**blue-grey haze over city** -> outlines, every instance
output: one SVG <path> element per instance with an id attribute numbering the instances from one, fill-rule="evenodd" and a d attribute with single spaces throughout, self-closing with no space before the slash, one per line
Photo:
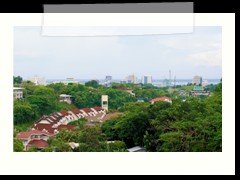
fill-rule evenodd
<path id="1" fill-rule="evenodd" d="M 191 79 L 195 75 L 199 75 L 206 79 L 220 79 L 222 75 L 222 60 L 221 55 L 222 51 L 221 32 L 221 27 L 209 27 L 195 27 L 194 33 L 184 34 L 156 35 L 132 36 L 89 37 L 53 37 L 41 36 L 41 27 L 15 27 L 14 32 L 14 76 L 19 75 L 26 79 L 35 75 L 43 77 L 46 79 L 65 79 L 70 77 L 77 79 L 104 79 L 106 75 L 110 75 L 115 79 L 122 79 L 131 74 L 135 74 L 139 79 L 144 75 L 151 75 L 153 79 L 163 79 L 169 77 L 169 71 L 171 69 L 172 77 L 176 76 L 177 79 Z"/>

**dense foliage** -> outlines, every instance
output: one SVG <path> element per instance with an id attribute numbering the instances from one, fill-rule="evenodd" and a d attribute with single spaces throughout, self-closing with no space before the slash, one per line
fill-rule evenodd
<path id="1" fill-rule="evenodd" d="M 112 119 L 103 123 L 102 129 L 109 139 L 122 139 L 127 145 L 129 147 L 138 145 L 143 146 L 149 151 L 176 152 L 201 152 L 222 151 L 222 102 L 221 83 L 216 87 L 217 91 L 213 95 L 204 99 L 193 97 L 188 97 L 186 101 L 184 101 L 180 98 L 173 100 L 172 104 L 165 102 L 158 102 L 151 105 L 147 103 L 131 103 L 126 105 L 125 112 L 122 116 Z"/>
<path id="2" fill-rule="evenodd" d="M 44 152 L 70 152 L 74 151 L 79 152 L 96 152 L 127 151 L 127 148 L 135 146 L 141 146 L 145 147 L 147 151 L 158 152 L 217 152 L 222 151 L 222 83 L 207 86 L 207 89 L 212 93 L 206 98 L 186 96 L 184 99 L 179 95 L 179 91 L 184 91 L 187 95 L 191 92 L 193 85 L 180 86 L 174 89 L 161 88 L 150 85 L 136 84 L 138 85 L 113 83 L 111 87 L 104 87 L 93 80 L 88 82 L 84 85 L 78 84 L 73 84 L 65 85 L 61 83 L 46 85 L 48 86 L 35 86 L 33 83 L 24 81 L 17 85 L 24 88 L 24 100 L 14 101 L 14 123 L 16 129 L 22 131 L 26 127 L 32 123 L 43 115 L 48 114 L 62 110 L 67 110 L 75 108 L 81 108 L 97 106 L 101 106 L 101 95 L 105 94 L 109 96 L 109 107 L 110 111 L 119 111 L 123 113 L 101 124 L 91 127 L 85 127 L 86 120 L 81 119 L 71 124 L 77 125 L 76 131 L 62 131 L 53 139 L 49 139 L 49 147 L 42 150 Z M 173 97 L 172 103 L 164 102 L 149 103 L 150 99 L 163 96 Z M 71 105 L 59 101 L 59 94 L 68 94 L 72 96 L 73 104 Z M 18 141 L 14 141 L 14 145 L 15 151 L 21 151 L 22 147 L 20 146 Z M 79 143 L 79 147 L 73 149 L 67 144 L 71 142 Z M 125 88 L 129 88 L 133 90 L 135 96 L 123 90 Z M 139 97 L 143 98 L 144 102 L 136 102 Z M 31 148 L 30 151 L 35 151 L 37 148 Z M 113 141 L 116 143 L 110 143 L 107 141 Z"/>

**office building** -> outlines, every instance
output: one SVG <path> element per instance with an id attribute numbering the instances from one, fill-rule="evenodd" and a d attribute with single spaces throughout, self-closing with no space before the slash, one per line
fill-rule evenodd
<path id="1" fill-rule="evenodd" d="M 192 83 L 195 85 L 202 85 L 202 77 L 197 75 L 193 77 L 193 79 Z"/>
<path id="2" fill-rule="evenodd" d="M 142 77 L 142 84 L 152 84 L 152 76 L 148 75 L 146 75 Z"/>
<path id="3" fill-rule="evenodd" d="M 139 83 L 137 81 L 137 77 L 133 74 L 131 75 L 130 75 L 125 78 L 127 83 L 131 83 L 135 84 Z"/>

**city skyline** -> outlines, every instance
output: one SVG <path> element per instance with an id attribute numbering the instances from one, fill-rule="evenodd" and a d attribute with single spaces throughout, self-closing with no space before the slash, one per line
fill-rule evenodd
<path id="1" fill-rule="evenodd" d="M 37 75 L 49 79 L 65 79 L 68 77 L 72 77 L 76 79 L 104 79 L 106 75 L 110 75 L 115 79 L 123 79 L 127 76 L 133 74 L 139 77 L 146 75 L 150 75 L 155 79 L 163 79 L 168 78 L 168 71 L 171 70 L 178 79 L 190 79 L 196 75 L 200 75 L 205 79 L 220 79 L 222 75 L 221 54 L 221 27 L 196 27 L 194 33 L 190 34 L 157 35 L 135 36 L 90 37 L 45 37 L 40 35 L 41 27 L 16 27 L 14 30 L 14 73 L 15 76 L 21 75 L 24 79 Z"/>

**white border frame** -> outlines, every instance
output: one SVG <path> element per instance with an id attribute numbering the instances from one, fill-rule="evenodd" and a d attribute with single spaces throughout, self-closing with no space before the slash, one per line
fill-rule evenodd
<path id="1" fill-rule="evenodd" d="M 171 152 L 167 153 L 14 153 L 12 144 L 13 138 L 13 98 L 12 94 L 13 60 L 13 26 L 41 26 L 43 14 L 18 14 L 0 14 L 0 81 L 2 84 L 0 88 L 0 93 L 2 97 L 0 102 L 1 116 L 0 147 L 0 174 L 140 174 L 231 174 L 235 174 L 235 14 L 195 14 L 195 26 L 222 26 L 222 64 L 223 86 L 223 145 L 222 152 L 216 153 L 175 153 Z M 171 19 L 171 13 L 167 14 L 158 14 L 159 18 Z"/>

